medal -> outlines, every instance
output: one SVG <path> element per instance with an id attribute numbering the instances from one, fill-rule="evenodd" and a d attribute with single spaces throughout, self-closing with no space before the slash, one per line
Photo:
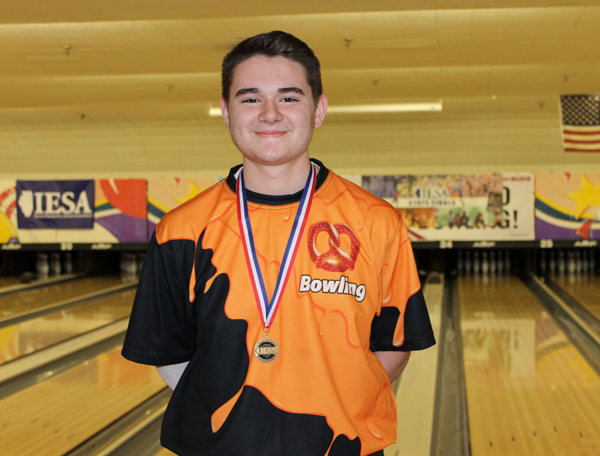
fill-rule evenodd
<path id="1" fill-rule="evenodd" d="M 236 188 L 238 220 L 244 253 L 251 282 L 265 337 L 257 342 L 254 349 L 255 358 L 264 363 L 271 363 L 279 356 L 279 345 L 268 335 L 270 327 L 274 319 L 291 272 L 306 224 L 311 206 L 316 184 L 316 165 L 311 163 L 309 175 L 306 182 L 281 264 L 281 266 L 272 298 L 269 303 L 255 248 L 249 216 L 245 184 L 243 174 L 243 167 L 238 173 L 237 184 Z"/>
<path id="2" fill-rule="evenodd" d="M 279 348 L 278 344 L 274 340 L 270 338 L 267 330 L 265 333 L 265 337 L 257 342 L 255 346 L 254 353 L 258 360 L 264 363 L 271 363 L 278 357 L 279 353 Z"/>

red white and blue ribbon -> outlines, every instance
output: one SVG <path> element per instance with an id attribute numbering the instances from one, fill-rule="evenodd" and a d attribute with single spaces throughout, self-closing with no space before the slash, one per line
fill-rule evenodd
<path id="1" fill-rule="evenodd" d="M 311 163 L 310 172 L 306 182 L 285 251 L 274 292 L 269 302 L 256 252 L 249 215 L 243 170 L 240 171 L 237 181 L 237 201 L 238 221 L 247 265 L 257 305 L 263 326 L 266 329 L 270 327 L 274 319 L 287 283 L 291 274 L 292 269 L 309 214 L 316 185 L 316 172 L 315 165 Z"/>

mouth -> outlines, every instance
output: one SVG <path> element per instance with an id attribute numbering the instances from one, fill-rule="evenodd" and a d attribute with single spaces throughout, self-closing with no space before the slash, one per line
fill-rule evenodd
<path id="1" fill-rule="evenodd" d="M 257 131 L 259 132 L 255 132 L 259 137 L 266 138 L 278 138 L 284 135 L 285 135 L 286 131 Z"/>

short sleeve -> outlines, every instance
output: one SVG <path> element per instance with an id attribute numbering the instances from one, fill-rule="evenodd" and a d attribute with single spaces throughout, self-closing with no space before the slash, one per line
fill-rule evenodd
<path id="1" fill-rule="evenodd" d="M 179 239 L 159 243 L 154 232 L 149 244 L 141 274 L 125 339 L 122 354 L 127 359 L 139 363 L 159 366 L 189 361 L 195 352 L 196 328 L 193 306 L 190 304 L 188 286 L 193 264 L 195 246 L 193 240 Z"/>
<path id="2" fill-rule="evenodd" d="M 380 286 L 382 299 L 380 313 L 374 317 L 371 329 L 371 350 L 376 351 L 409 351 L 425 349 L 435 344 L 435 339 L 425 301 L 423 295 L 412 248 L 405 225 L 401 221 L 386 251 L 380 270 Z"/>

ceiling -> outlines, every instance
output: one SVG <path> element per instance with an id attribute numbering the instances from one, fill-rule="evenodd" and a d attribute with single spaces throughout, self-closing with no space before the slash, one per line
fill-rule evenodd
<path id="1" fill-rule="evenodd" d="M 321 60 L 325 92 L 331 105 L 444 99 L 443 113 L 330 115 L 314 143 L 320 154 L 347 172 L 360 169 L 381 170 L 388 164 L 396 170 L 404 164 L 412 169 L 474 165 L 501 170 L 545 169 L 549 157 L 553 168 L 598 166 L 596 156 L 561 153 L 557 96 L 566 93 L 600 93 L 600 1 L 479 1 L 321 0 L 258 2 L 187 0 L 152 1 L 126 0 L 64 0 L 19 2 L 0 0 L 0 152 L 3 164 L 0 177 L 73 173 L 154 174 L 219 173 L 239 160 L 220 119 L 208 118 L 207 106 L 219 104 L 221 60 L 225 53 L 242 38 L 277 28 L 295 34 L 309 44 Z"/>

